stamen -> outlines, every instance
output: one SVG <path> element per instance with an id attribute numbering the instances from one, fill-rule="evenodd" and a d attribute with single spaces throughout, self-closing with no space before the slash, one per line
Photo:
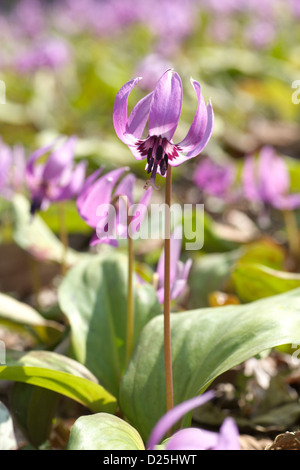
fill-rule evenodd
<path id="1" fill-rule="evenodd" d="M 161 175 L 164 176 L 167 170 L 168 166 L 168 156 L 169 155 L 165 154 L 163 159 L 162 159 L 160 163 L 160 167 Z"/>
<path id="2" fill-rule="evenodd" d="M 160 161 L 163 155 L 163 149 L 162 145 L 158 145 L 156 152 L 156 158 L 159 162 Z"/>
<path id="3" fill-rule="evenodd" d="M 149 165 L 149 161 L 152 156 L 152 150 L 154 150 L 150 147 L 148 150 L 147 157 L 147 161 Z"/>
<path id="4" fill-rule="evenodd" d="M 152 170 L 153 165 L 154 161 L 155 160 L 151 157 L 148 162 L 147 172 L 150 173 Z"/>

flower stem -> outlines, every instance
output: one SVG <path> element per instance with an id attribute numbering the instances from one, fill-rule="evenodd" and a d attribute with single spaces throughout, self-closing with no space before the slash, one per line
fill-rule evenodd
<path id="1" fill-rule="evenodd" d="M 127 240 L 128 246 L 128 275 L 127 298 L 127 315 L 126 346 L 126 363 L 127 365 L 132 355 L 133 347 L 134 323 L 134 302 L 133 281 L 134 263 L 134 259 L 133 240 L 128 232 Z M 126 198 L 127 210 L 127 226 L 129 230 L 130 219 L 129 212 L 129 207 L 128 198 Z"/>
<path id="2" fill-rule="evenodd" d="M 171 288 L 170 281 L 170 270 L 171 248 L 171 213 L 170 209 L 171 205 L 172 183 L 172 178 L 171 167 L 169 166 L 166 177 L 165 200 L 166 207 L 165 214 L 165 230 L 164 253 L 164 346 L 165 368 L 166 398 L 166 404 L 167 412 L 174 407 L 173 398 L 173 379 L 172 366 L 171 343 L 171 334 L 170 319 L 171 303 L 170 292 Z"/>
<path id="3" fill-rule="evenodd" d="M 59 201 L 58 206 L 59 228 L 59 232 L 60 240 L 62 244 L 62 251 L 61 268 L 62 276 L 66 276 L 65 275 L 67 271 L 67 253 L 69 245 L 68 242 L 68 234 L 66 224 L 66 219 L 64 203 Z"/>

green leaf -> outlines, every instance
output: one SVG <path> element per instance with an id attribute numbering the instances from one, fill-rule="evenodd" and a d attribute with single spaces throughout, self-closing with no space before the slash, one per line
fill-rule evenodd
<path id="1" fill-rule="evenodd" d="M 27 251 L 33 256 L 42 261 L 48 261 L 61 263 L 64 251 L 63 244 L 49 228 L 39 215 L 40 214 L 35 214 L 34 218 L 31 221 L 30 210 L 30 205 L 28 200 L 20 194 L 16 194 L 12 201 L 14 217 L 14 224 L 13 237 L 15 242 L 23 249 Z M 84 256 L 89 256 L 87 255 L 83 255 L 70 248 L 67 250 L 66 261 L 71 266 Z"/>
<path id="2" fill-rule="evenodd" d="M 15 383 L 10 398 L 10 406 L 14 417 L 19 427 L 32 445 L 37 448 L 48 439 L 51 431 L 53 422 L 59 401 L 60 395 L 50 390 L 23 383 Z"/>
<path id="3" fill-rule="evenodd" d="M 0 324 L 5 324 L 6 327 L 10 328 L 19 327 L 18 329 L 21 333 L 23 331 L 27 333 L 31 328 L 36 336 L 40 339 L 39 340 L 47 345 L 55 343 L 60 340 L 64 328 L 62 325 L 54 321 L 46 320 L 34 309 L 30 306 L 7 295 L 0 293 Z"/>
<path id="4" fill-rule="evenodd" d="M 216 377 L 244 361 L 267 349 L 283 344 L 300 343 L 300 288 L 287 293 L 243 305 L 239 305 L 200 309 L 171 315 L 172 352 L 174 389 L 174 403 L 177 404 L 204 391 Z M 163 335 L 163 317 L 156 317 L 146 326 L 141 334 L 134 354 L 124 374 L 120 389 L 120 405 L 123 413 L 146 441 L 152 428 L 165 411 L 165 385 Z"/>
<path id="5" fill-rule="evenodd" d="M 83 364 L 96 375 L 99 380 L 114 396 L 118 396 L 119 382 L 125 366 L 127 295 L 127 257 L 115 252 L 104 255 L 96 255 L 90 260 L 81 261 L 68 272 L 59 289 L 59 302 L 62 310 L 68 318 L 71 329 L 71 341 L 72 353 L 77 361 Z M 134 310 L 134 341 L 135 343 L 144 325 L 155 316 L 161 314 L 161 308 L 158 302 L 156 293 L 153 287 L 145 283 L 139 283 L 136 279 L 134 291 L 135 295 Z"/>
<path id="6" fill-rule="evenodd" d="M 6 354 L 7 365 L 0 367 L 0 380 L 8 380 L 27 383 L 45 388 L 61 394 L 68 397 L 89 408 L 94 412 L 105 411 L 110 413 L 114 413 L 116 409 L 116 399 L 100 385 L 92 373 L 81 364 L 74 360 L 60 354 L 48 351 L 32 351 L 25 353 L 14 351 L 9 351 Z"/>
<path id="7" fill-rule="evenodd" d="M 300 275 L 295 273 L 291 273 L 283 271 L 279 271 L 268 267 L 257 264 L 238 263 L 232 273 L 232 277 L 236 293 L 242 302 L 248 302 L 286 292 L 300 287 Z"/>
<path id="8" fill-rule="evenodd" d="M 17 446 L 17 443 L 14 431 L 13 421 L 8 409 L 6 407 L 1 401 L 0 403 L 0 450 L 16 450 Z"/>
<path id="9" fill-rule="evenodd" d="M 75 422 L 72 428 L 68 445 L 68 450 L 145 450 L 143 442 L 138 432 L 129 424 L 116 416 L 105 413 L 98 413 L 93 415 L 80 417 Z"/>

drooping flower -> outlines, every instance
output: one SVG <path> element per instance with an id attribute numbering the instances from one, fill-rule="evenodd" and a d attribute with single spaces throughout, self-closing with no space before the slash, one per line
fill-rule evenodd
<path id="1" fill-rule="evenodd" d="M 31 193 L 31 213 L 32 215 L 38 210 L 46 210 L 52 202 L 67 200 L 74 198 L 81 189 L 84 182 L 86 167 L 86 162 L 82 161 L 75 165 L 74 162 L 76 138 L 74 136 L 67 139 L 60 145 L 51 144 L 35 151 L 29 158 L 26 167 L 26 179 L 28 187 Z M 51 152 L 44 163 L 39 163 L 36 161 L 48 153 Z"/>
<path id="2" fill-rule="evenodd" d="M 189 259 L 184 263 L 179 259 L 182 245 L 182 238 L 181 234 L 182 230 L 181 226 L 178 226 L 172 235 L 171 240 L 171 250 L 170 273 L 170 280 L 171 288 L 170 295 L 172 300 L 179 298 L 186 288 L 188 276 L 192 265 L 192 259 Z M 156 275 L 158 279 L 157 286 L 157 292 L 159 303 L 164 303 L 164 250 L 162 253 L 159 259 L 156 271 Z"/>
<path id="3" fill-rule="evenodd" d="M 256 160 L 255 155 L 246 156 L 242 174 L 242 179 L 243 193 L 246 199 L 253 202 L 259 202 L 266 205 L 269 205 L 280 210 L 291 210 L 300 206 L 300 193 L 290 193 L 290 178 L 288 169 L 283 157 L 279 156 L 271 146 L 263 146 Z"/>
<path id="4" fill-rule="evenodd" d="M 190 79 L 198 100 L 197 109 L 191 126 L 185 138 L 176 145 L 172 139 L 178 125 L 182 106 L 182 85 L 180 77 L 174 70 L 168 69 L 158 81 L 153 91 L 140 100 L 133 109 L 131 113 L 127 118 L 127 107 L 129 94 L 142 77 L 130 80 L 120 89 L 116 96 L 113 114 L 113 123 L 118 136 L 129 148 L 137 160 L 147 159 L 146 171 L 151 174 L 150 184 L 155 187 L 155 178 L 157 173 L 165 176 L 169 165 L 177 166 L 199 154 L 209 141 L 213 127 L 213 111 L 211 103 L 206 104 L 201 93 L 201 86 L 197 81 Z M 143 140 L 142 136 L 148 120 L 148 137 Z"/>
<path id="5" fill-rule="evenodd" d="M 200 190 L 209 195 L 224 199 L 228 197 L 229 191 L 234 181 L 236 172 L 234 166 L 230 164 L 222 165 L 215 162 L 211 158 L 206 158 L 201 160 L 197 166 L 193 176 L 193 180 L 196 185 Z"/>
<path id="6" fill-rule="evenodd" d="M 24 178 L 24 174 L 26 163 L 26 159 L 24 149 L 21 145 L 16 145 L 12 148 L 5 144 L 4 142 L 0 141 L 0 194 L 4 197 L 9 199 L 13 196 L 14 192 L 22 188 Z"/>
<path id="7" fill-rule="evenodd" d="M 240 450 L 239 437 L 239 432 L 234 420 L 228 416 L 224 421 L 218 433 L 196 428 L 185 428 L 174 433 L 166 442 L 164 446 L 165 450 Z M 170 410 L 158 421 L 152 431 L 147 444 L 147 450 L 154 450 L 156 446 L 160 444 L 164 436 L 185 414 L 202 405 L 214 397 L 214 392 L 210 391 L 181 403 Z"/>
<path id="8" fill-rule="evenodd" d="M 91 246 L 101 243 L 106 243 L 114 246 L 118 246 L 118 238 L 126 238 L 136 232 L 139 226 L 146 214 L 147 209 L 152 193 L 151 188 L 144 192 L 137 206 L 134 205 L 134 195 L 133 195 L 136 177 L 130 173 L 124 176 L 124 173 L 129 169 L 126 167 L 121 167 L 106 174 L 98 178 L 103 170 L 101 168 L 88 177 L 76 201 L 79 214 L 87 224 L 94 228 L 95 232 L 90 242 Z M 128 212 L 129 208 L 133 208 L 130 214 L 130 222 L 128 218 Z"/>

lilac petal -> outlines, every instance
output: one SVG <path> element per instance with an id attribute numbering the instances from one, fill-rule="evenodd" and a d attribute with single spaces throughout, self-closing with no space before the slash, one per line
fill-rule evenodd
<path id="1" fill-rule="evenodd" d="M 175 433 L 168 441 L 166 446 L 166 450 L 208 450 L 213 449 L 217 445 L 218 439 L 218 435 L 217 433 L 199 429 L 197 428 L 186 428 L 188 429 L 183 429 Z"/>
<path id="2" fill-rule="evenodd" d="M 182 231 L 182 227 L 178 226 L 174 231 L 171 237 L 171 252 L 170 271 L 171 279 L 170 277 L 171 284 L 175 280 L 177 269 L 177 265 L 180 255 L 182 244 L 182 236 L 181 238 Z M 159 286 L 163 286 L 164 282 L 164 250 L 163 250 L 159 259 L 156 271 L 158 275 L 159 281 Z"/>
<path id="3" fill-rule="evenodd" d="M 85 174 L 86 170 L 87 163 L 86 161 L 82 161 L 77 164 L 74 171 L 72 172 L 70 180 L 68 185 L 64 186 L 56 200 L 64 200 L 71 199 L 77 195 L 81 189 L 84 183 Z"/>
<path id="4" fill-rule="evenodd" d="M 275 150 L 269 146 L 264 146 L 261 151 L 259 156 L 258 173 L 259 191 L 260 189 L 261 196 L 264 201 L 272 204 L 279 194 L 281 195 L 289 193 L 290 180 L 288 170 L 284 161 L 281 157 L 275 154 Z"/>
<path id="5" fill-rule="evenodd" d="M 84 201 L 87 196 L 89 191 L 92 186 L 92 185 L 96 180 L 103 170 L 103 168 L 99 168 L 90 175 L 89 176 L 85 181 L 80 191 L 80 193 L 77 198 L 76 203 L 80 214 L 81 208 Z"/>
<path id="6" fill-rule="evenodd" d="M 63 144 L 51 153 L 45 165 L 43 173 L 43 178 L 46 180 L 56 179 L 61 177 L 62 173 L 69 170 L 69 166 L 73 164 L 74 155 L 75 147 L 77 139 L 74 135 L 66 140 Z"/>
<path id="7" fill-rule="evenodd" d="M 140 226 L 146 215 L 148 206 L 150 202 L 153 190 L 150 186 L 143 194 L 138 204 L 132 205 L 130 208 L 131 219 L 129 227 L 129 236 L 133 236 L 138 230 Z"/>
<path id="8" fill-rule="evenodd" d="M 207 118 L 208 120 L 207 110 L 204 99 L 201 93 L 201 86 L 196 80 L 190 79 L 196 93 L 198 101 L 198 106 L 191 126 L 186 136 L 178 145 L 182 150 L 184 154 L 193 150 L 203 138 L 207 125 Z"/>
<path id="9" fill-rule="evenodd" d="M 50 151 L 54 144 L 52 143 L 45 146 L 43 147 L 38 149 L 29 156 L 26 167 L 26 177 L 29 184 L 32 182 L 33 183 L 37 176 L 42 176 L 40 170 L 44 168 L 44 166 L 42 165 L 38 165 L 39 168 L 35 167 L 35 164 L 37 160 Z"/>
<path id="10" fill-rule="evenodd" d="M 223 422 L 218 435 L 218 441 L 214 449 L 215 450 L 240 450 L 239 435 L 239 431 L 237 426 L 235 422 L 232 418 L 228 417 Z"/>
<path id="11" fill-rule="evenodd" d="M 256 181 L 255 169 L 256 165 L 255 164 L 255 160 L 254 156 L 250 155 L 245 158 L 242 174 L 242 181 L 243 191 L 246 198 L 251 201 L 261 201 L 260 195 Z"/>
<path id="12" fill-rule="evenodd" d="M 161 136 L 166 138 L 170 141 L 172 138 L 177 127 L 181 112 L 182 104 L 182 84 L 179 75 L 174 71 L 170 69 L 165 72 L 159 80 L 154 90 L 150 108 L 149 119 L 149 136 Z"/>
<path id="13" fill-rule="evenodd" d="M 115 197 L 122 196 L 126 196 L 130 205 L 133 204 L 133 193 L 134 187 L 136 180 L 136 178 L 134 174 L 130 173 L 124 177 L 118 185 L 115 191 L 114 190 L 114 195 Z"/>
<path id="14" fill-rule="evenodd" d="M 105 238 L 100 238 L 96 235 L 98 234 L 96 232 L 92 237 L 90 241 L 90 246 L 95 246 L 99 244 L 107 244 L 117 248 L 118 245 L 118 241 L 115 239 L 109 237 Z"/>
<path id="15" fill-rule="evenodd" d="M 299 192 L 294 194 L 283 195 L 277 195 L 277 196 L 273 201 L 273 206 L 280 210 L 292 210 L 296 209 L 300 207 L 300 196 Z"/>
<path id="16" fill-rule="evenodd" d="M 153 93 L 150 93 L 140 100 L 135 106 L 129 116 L 126 126 L 126 130 L 125 134 L 131 134 L 138 139 L 141 138 L 147 122 L 149 115 L 150 106 L 152 98 Z"/>
<path id="17" fill-rule="evenodd" d="M 179 156 L 173 159 L 169 159 L 169 164 L 175 167 L 180 165 L 187 160 L 196 156 L 200 154 L 207 144 L 211 137 L 212 132 L 214 123 L 214 118 L 213 109 L 211 103 L 206 106 L 207 112 L 207 123 L 205 131 L 200 141 L 195 145 L 193 149 L 189 151 L 185 154 L 179 151 Z M 180 149 L 180 146 L 177 147 Z"/>
<path id="18" fill-rule="evenodd" d="M 212 399 L 215 395 L 213 391 L 208 391 L 201 395 L 190 399 L 181 403 L 170 410 L 163 416 L 159 420 L 154 427 L 149 438 L 147 445 L 147 450 L 154 450 L 155 446 L 159 444 L 164 436 L 170 428 L 187 413 L 200 406 Z"/>
<path id="19" fill-rule="evenodd" d="M 124 85 L 122 87 L 117 94 L 115 100 L 113 112 L 113 124 L 117 135 L 121 141 L 128 145 L 133 145 L 137 139 L 134 135 L 130 133 L 130 129 L 134 129 L 137 133 L 140 132 L 140 126 L 136 123 L 136 119 L 141 113 L 144 109 L 143 106 L 140 107 L 136 105 L 134 113 L 129 122 L 130 127 L 128 129 L 127 109 L 128 103 L 128 99 L 129 95 L 134 87 L 141 79 L 141 76 L 131 80 Z"/>
<path id="20" fill-rule="evenodd" d="M 111 200 L 112 192 L 118 180 L 121 176 L 127 169 L 127 167 L 123 167 L 112 171 L 98 179 L 92 186 L 78 209 L 81 216 L 86 222 L 89 226 L 96 228 L 99 221 L 99 217 L 97 215 L 97 211 L 98 207 L 102 204 L 109 204 Z"/>

